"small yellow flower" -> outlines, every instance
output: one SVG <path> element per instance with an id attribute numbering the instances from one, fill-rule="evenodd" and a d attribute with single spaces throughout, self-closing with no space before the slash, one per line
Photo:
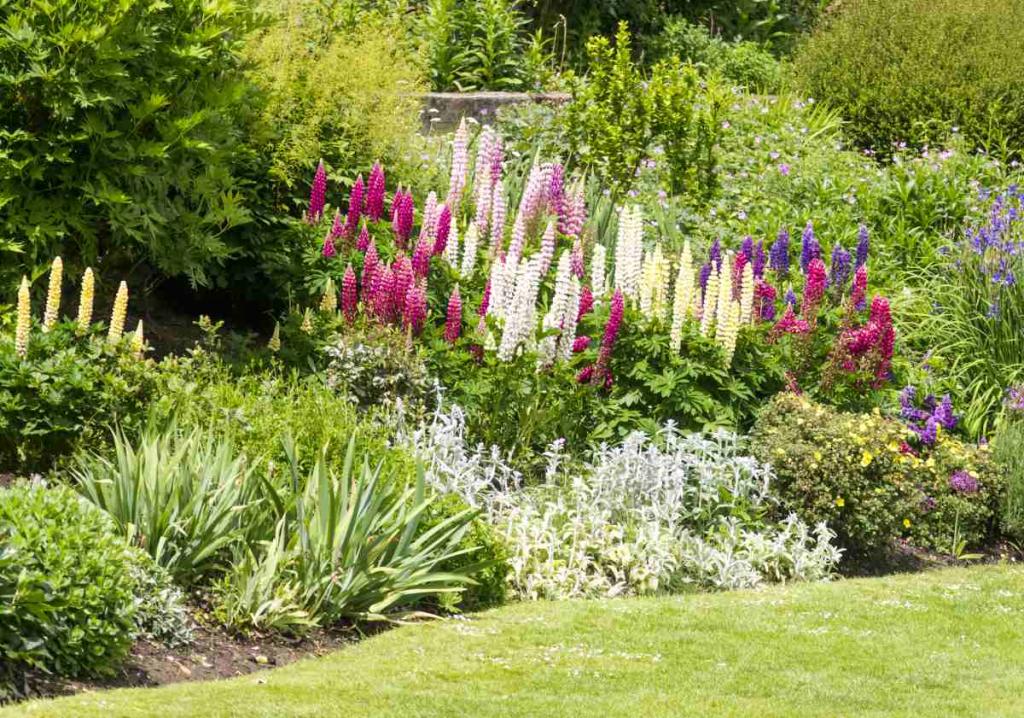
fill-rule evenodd
<path id="1" fill-rule="evenodd" d="M 814 457 L 816 461 L 821 461 L 823 457 L 821 452 L 819 451 L 815 451 L 814 453 Z"/>
<path id="2" fill-rule="evenodd" d="M 887 446 L 887 449 L 891 452 L 896 453 L 900 453 L 900 444 L 895 441 L 891 441 Z"/>
<path id="3" fill-rule="evenodd" d="M 872 453 L 866 450 L 862 451 L 862 457 L 860 463 L 861 467 L 865 467 L 869 466 L 872 462 L 874 457 Z"/>
<path id="4" fill-rule="evenodd" d="M 903 527 L 909 529 L 911 526 L 911 522 L 909 518 L 904 518 L 903 521 Z"/>
<path id="5" fill-rule="evenodd" d="M 840 497 L 835 500 L 835 505 L 840 508 L 844 507 L 845 505 L 845 500 L 841 497 Z"/>

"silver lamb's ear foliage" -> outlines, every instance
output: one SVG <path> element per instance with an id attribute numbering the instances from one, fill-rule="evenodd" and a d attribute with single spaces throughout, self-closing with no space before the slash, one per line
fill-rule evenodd
<path id="1" fill-rule="evenodd" d="M 773 469 L 742 453 L 743 438 L 722 430 L 709 435 L 680 433 L 672 424 L 665 425 L 653 438 L 636 431 L 616 446 L 600 445 L 587 465 L 569 474 L 561 445 L 556 443 L 544 453 L 548 461 L 544 486 L 524 488 L 524 479 L 497 447 L 467 446 L 464 414 L 460 408 L 452 405 L 405 439 L 415 453 L 426 465 L 426 480 L 437 492 L 458 494 L 500 530 L 509 546 L 512 590 L 522 599 L 586 597 L 654 593 L 694 585 L 715 589 L 750 587 L 773 581 L 827 579 L 841 555 L 832 543 L 834 536 L 824 525 L 811 529 L 792 515 L 776 527 L 743 522 L 732 514 L 739 509 L 752 513 L 772 502 Z"/>

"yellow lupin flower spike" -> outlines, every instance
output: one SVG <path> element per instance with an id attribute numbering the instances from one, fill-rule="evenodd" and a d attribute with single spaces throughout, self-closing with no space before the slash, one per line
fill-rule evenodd
<path id="1" fill-rule="evenodd" d="M 321 311 L 331 313 L 336 312 L 338 305 L 338 300 L 337 293 L 334 286 L 333 280 L 328 279 L 324 294 L 322 298 L 320 307 Z"/>
<path id="2" fill-rule="evenodd" d="M 280 332 L 280 327 L 279 323 L 275 323 L 274 331 L 267 345 L 270 350 L 275 353 L 279 351 L 281 347 Z"/>
<path id="3" fill-rule="evenodd" d="M 114 303 L 108 333 L 108 343 L 117 343 L 122 338 L 126 316 L 128 300 L 128 289 L 125 281 L 121 281 Z"/>
<path id="4" fill-rule="evenodd" d="M 83 275 L 77 322 L 79 331 L 87 331 L 91 324 L 93 310 L 94 292 L 94 276 L 91 268 L 87 268 Z"/>
<path id="5" fill-rule="evenodd" d="M 30 306 L 30 286 L 27 277 L 23 277 L 18 293 L 15 341 L 15 347 L 17 355 L 24 357 L 27 352 L 29 333 L 31 321 Z"/>
<path id="6" fill-rule="evenodd" d="M 134 332 L 131 338 L 131 350 L 138 358 L 142 358 L 145 350 L 143 320 L 140 319 Z"/>
<path id="7" fill-rule="evenodd" d="M 304 316 L 301 328 L 302 331 L 308 334 L 313 334 L 312 314 L 311 310 L 307 307 L 304 313 Z"/>
<path id="8" fill-rule="evenodd" d="M 59 309 L 61 301 L 61 288 L 63 269 L 62 259 L 58 256 L 53 261 L 50 274 L 46 306 L 44 315 L 43 326 L 43 331 L 47 331 L 53 327 L 57 321 L 59 316 Z"/>

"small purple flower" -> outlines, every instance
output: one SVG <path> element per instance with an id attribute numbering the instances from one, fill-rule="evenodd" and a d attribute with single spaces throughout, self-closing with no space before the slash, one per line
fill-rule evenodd
<path id="1" fill-rule="evenodd" d="M 1007 391 L 1007 398 L 1006 402 L 1007 406 L 1011 411 L 1024 412 L 1024 385 L 1018 385 L 1020 386 L 1010 387 Z"/>
<path id="2" fill-rule="evenodd" d="M 787 163 L 783 163 L 778 166 L 779 173 L 783 176 L 789 176 L 790 172 L 790 165 L 786 164 Z"/>
<path id="3" fill-rule="evenodd" d="M 970 494 L 978 493 L 979 487 L 977 480 L 966 471 L 961 470 L 953 473 L 949 480 L 950 487 L 957 493 Z"/>
<path id="4" fill-rule="evenodd" d="M 919 507 L 922 513 L 929 513 L 937 508 L 937 501 L 933 497 L 925 495 L 920 502 Z"/>
<path id="5" fill-rule="evenodd" d="M 927 446 L 933 446 L 937 440 L 938 428 L 939 424 L 933 417 L 929 416 L 923 427 L 915 428 L 922 443 Z"/>

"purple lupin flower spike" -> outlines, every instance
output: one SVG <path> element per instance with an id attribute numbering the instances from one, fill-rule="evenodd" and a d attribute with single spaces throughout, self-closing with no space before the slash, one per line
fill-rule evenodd
<path id="1" fill-rule="evenodd" d="M 765 268 L 767 261 L 763 240 L 759 240 L 754 249 L 754 253 L 752 261 L 752 268 L 755 279 L 759 279 L 763 278 Z"/>
<path id="2" fill-rule="evenodd" d="M 805 274 L 812 260 L 821 258 L 821 248 L 814 234 L 812 221 L 808 221 L 802 236 L 801 261 L 801 269 Z"/>
<path id="3" fill-rule="evenodd" d="M 712 244 L 709 251 L 709 261 L 714 265 L 717 270 L 721 270 L 722 260 L 721 241 L 717 237 Z"/>
<path id="4" fill-rule="evenodd" d="M 789 245 L 790 237 L 787 228 L 782 228 L 779 232 L 776 240 L 772 245 L 769 251 L 769 267 L 781 277 L 788 277 L 790 263 L 789 250 Z"/>
<path id="5" fill-rule="evenodd" d="M 842 292 L 851 274 L 851 255 L 837 242 L 833 247 L 831 258 L 830 272 L 829 277 L 829 285 L 835 292 Z"/>
<path id="6" fill-rule="evenodd" d="M 869 252 L 869 234 L 866 225 L 861 224 L 858 233 L 858 243 L 856 249 L 856 259 L 855 268 L 859 268 L 867 263 Z"/>
<path id="7" fill-rule="evenodd" d="M 748 261 L 752 261 L 754 253 L 754 244 L 752 236 L 747 235 L 743 240 L 741 244 L 740 253 L 745 256 Z"/>

